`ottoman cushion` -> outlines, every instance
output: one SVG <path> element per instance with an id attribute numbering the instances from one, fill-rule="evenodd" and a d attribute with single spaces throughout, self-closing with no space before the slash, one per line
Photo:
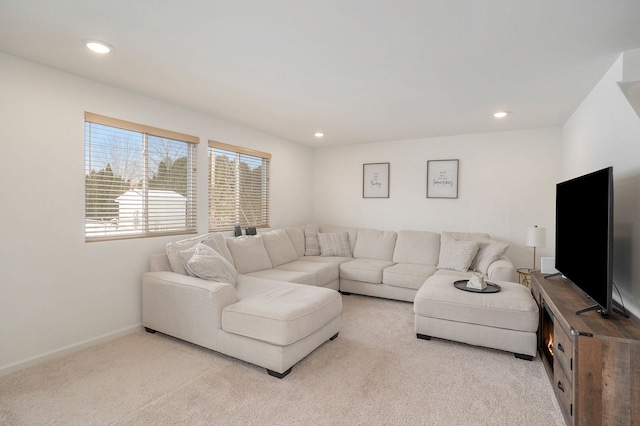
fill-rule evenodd
<path id="1" fill-rule="evenodd" d="M 525 286 L 515 283 L 500 281 L 495 283 L 501 286 L 501 292 L 484 294 L 469 292 L 457 289 L 452 283 L 460 278 L 454 276 L 440 275 L 430 277 L 417 293 L 414 304 L 414 311 L 416 315 L 452 321 L 527 332 L 536 332 L 538 324 L 538 308 L 530 292 Z"/>
<path id="2" fill-rule="evenodd" d="M 294 343 L 312 334 L 342 314 L 342 300 L 340 295 L 337 291 L 320 287 L 303 286 L 295 284 L 266 287 L 239 301 L 224 308 L 222 314 L 222 330 L 280 346 L 286 346 Z"/>

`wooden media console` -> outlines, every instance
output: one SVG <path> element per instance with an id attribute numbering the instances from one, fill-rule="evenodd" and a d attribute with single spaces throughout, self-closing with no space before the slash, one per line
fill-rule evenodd
<path id="1" fill-rule="evenodd" d="M 568 425 L 640 425 L 640 323 L 614 313 L 609 319 L 602 318 L 595 310 L 576 315 L 575 312 L 592 304 L 571 282 L 559 276 L 546 278 L 539 272 L 534 272 L 532 276 L 531 291 L 539 307 L 540 317 L 538 336 L 538 349 L 550 379 L 563 414 Z"/>

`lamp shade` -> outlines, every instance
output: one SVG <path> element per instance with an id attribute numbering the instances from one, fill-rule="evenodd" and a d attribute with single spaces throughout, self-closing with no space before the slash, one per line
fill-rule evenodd
<path id="1" fill-rule="evenodd" d="M 546 228 L 540 228 L 535 226 L 527 228 L 526 240 L 525 245 L 529 247 L 540 247 L 544 248 L 546 243 Z"/>

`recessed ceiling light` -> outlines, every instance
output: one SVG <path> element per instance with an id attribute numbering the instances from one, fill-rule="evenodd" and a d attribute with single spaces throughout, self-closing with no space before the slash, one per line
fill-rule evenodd
<path id="1" fill-rule="evenodd" d="M 86 39 L 82 41 L 86 46 L 88 48 L 94 52 L 102 54 L 108 53 L 114 50 L 113 46 L 109 45 L 108 43 L 102 41 L 90 39 Z"/>
<path id="2" fill-rule="evenodd" d="M 324 133 L 322 132 L 318 132 L 314 133 L 314 135 L 316 138 L 320 138 L 324 137 Z"/>
<path id="3" fill-rule="evenodd" d="M 509 113 L 505 111 L 501 111 L 493 114 L 494 117 L 499 118 L 503 118 L 507 116 L 508 114 Z"/>

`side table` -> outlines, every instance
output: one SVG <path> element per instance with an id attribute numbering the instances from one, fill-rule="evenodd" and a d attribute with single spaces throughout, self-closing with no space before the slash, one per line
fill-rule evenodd
<path id="1" fill-rule="evenodd" d="M 515 271 L 517 271 L 519 275 L 519 283 L 527 287 L 528 288 L 530 288 L 531 284 L 531 274 L 533 270 L 529 268 L 519 268 Z"/>

